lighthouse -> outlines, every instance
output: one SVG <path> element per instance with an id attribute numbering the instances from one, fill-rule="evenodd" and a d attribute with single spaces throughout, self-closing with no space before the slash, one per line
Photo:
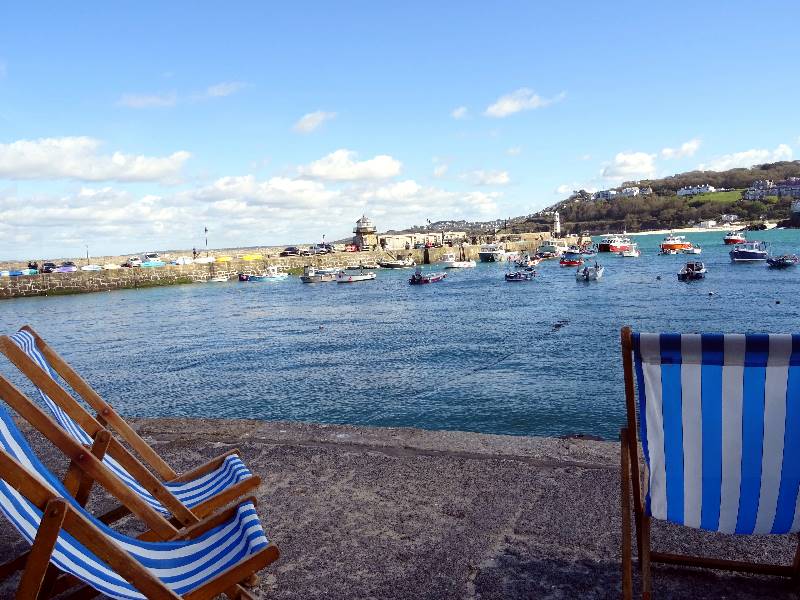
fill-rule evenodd
<path id="1" fill-rule="evenodd" d="M 360 249 L 368 248 L 372 249 L 376 247 L 378 243 L 377 236 L 377 231 L 374 223 L 364 215 L 357 221 L 353 232 L 355 235 L 352 242 Z"/>
<path id="2" fill-rule="evenodd" d="M 559 212 L 555 210 L 554 215 L 553 233 L 554 237 L 560 237 L 561 233 L 561 228 Z"/>

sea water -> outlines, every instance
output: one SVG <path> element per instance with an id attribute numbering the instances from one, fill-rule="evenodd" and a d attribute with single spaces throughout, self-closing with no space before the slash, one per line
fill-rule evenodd
<path id="1" fill-rule="evenodd" d="M 0 301 L 0 326 L 7 333 L 28 322 L 110 402 L 124 415 L 263 419 L 458 430 L 519 435 L 562 435 L 580 433 L 615 439 L 625 416 L 619 332 L 626 323 L 638 331 L 719 332 L 800 332 L 800 267 L 777 271 L 760 264 L 732 264 L 720 233 L 687 234 L 687 238 L 704 249 L 700 256 L 657 256 L 661 236 L 635 236 L 643 254 L 637 259 L 601 254 L 596 259 L 607 268 L 601 282 L 575 282 L 575 268 L 561 268 L 555 260 L 542 262 L 535 282 L 506 283 L 506 264 L 479 264 L 475 269 L 449 270 L 446 281 L 418 287 L 407 284 L 411 270 L 380 270 L 375 281 L 352 284 L 302 284 L 296 276 L 279 283 L 211 283 L 55 297 Z M 800 252 L 800 230 L 749 233 L 749 238 L 769 240 L 773 254 Z M 709 270 L 705 281 L 678 283 L 676 273 L 687 260 L 702 260 Z M 1 359 L 0 373 L 13 374 L 6 360 Z"/>

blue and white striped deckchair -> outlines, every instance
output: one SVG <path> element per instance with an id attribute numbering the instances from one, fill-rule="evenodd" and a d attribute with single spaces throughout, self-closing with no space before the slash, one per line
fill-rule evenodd
<path id="1" fill-rule="evenodd" d="M 260 479 L 254 476 L 235 452 L 219 457 L 217 467 L 194 477 L 171 481 L 156 482 L 186 508 L 191 509 L 205 503 L 211 504 L 208 510 L 201 511 L 202 515 L 219 506 L 219 502 L 215 503 L 214 498 L 218 496 L 225 501 L 240 497 L 260 483 Z M 82 444 L 91 445 L 93 440 L 87 431 L 67 413 L 63 406 L 52 399 L 50 395 L 59 397 L 92 421 L 93 427 L 100 428 L 100 424 L 58 384 L 58 375 L 37 345 L 37 340 L 44 345 L 40 338 L 29 328 L 24 328 L 8 338 L 25 353 L 21 357 L 6 343 L 2 344 L 2 351 L 36 384 L 35 376 L 26 360 L 33 363 L 35 369 L 46 374 L 52 381 L 41 378 L 36 388 L 45 406 L 50 410 L 57 421 L 72 437 Z M 155 509 L 168 516 L 176 511 L 166 506 L 147 489 L 153 487 L 154 481 L 141 481 L 142 470 L 138 478 L 122 465 L 110 452 L 104 456 L 103 461 L 122 481 L 139 495 Z M 134 438 L 125 437 L 126 441 L 137 450 L 146 443 L 128 427 Z M 41 385 L 56 385 L 49 395 L 42 390 Z M 123 446 L 119 445 L 114 448 L 120 453 L 129 453 Z M 170 470 L 166 474 L 171 479 L 176 479 L 176 474 Z M 156 454 L 147 446 L 151 453 Z"/>
<path id="2" fill-rule="evenodd" d="M 628 426 L 623 432 L 623 475 L 629 466 L 634 497 L 640 557 L 648 565 L 652 561 L 792 576 L 799 572 L 793 567 L 661 554 L 649 550 L 649 518 L 654 518 L 685 526 L 729 534 L 787 534 L 800 530 L 800 335 L 761 334 L 711 334 L 633 333 L 626 327 L 622 332 Z M 636 428 L 637 407 L 640 440 L 647 469 L 644 484 L 644 499 L 640 494 Z M 634 377 L 638 391 L 638 408 L 633 391 Z M 623 515 L 627 505 L 627 490 L 623 497 Z M 644 587 L 649 592 L 649 572 Z"/>
<path id="3" fill-rule="evenodd" d="M 118 599 L 171 598 L 189 595 L 193 598 L 210 598 L 232 587 L 239 580 L 273 562 L 278 556 L 277 548 L 268 542 L 252 502 L 246 501 L 231 509 L 222 517 L 213 519 L 207 528 L 195 527 L 199 535 L 193 539 L 162 542 L 147 542 L 120 534 L 96 519 L 72 498 L 61 482 L 41 463 L 22 435 L 5 407 L 0 407 L 0 510 L 29 544 L 47 544 L 46 540 L 36 538 L 44 513 L 54 502 L 64 506 L 68 515 L 59 526 L 55 547 L 43 549 L 51 564 L 109 597 Z M 29 570 L 35 570 L 43 581 L 45 571 L 40 564 L 28 564 L 21 581 L 24 585 Z M 29 597 L 36 597 L 37 587 Z M 112 569 L 110 563 L 118 564 Z"/>

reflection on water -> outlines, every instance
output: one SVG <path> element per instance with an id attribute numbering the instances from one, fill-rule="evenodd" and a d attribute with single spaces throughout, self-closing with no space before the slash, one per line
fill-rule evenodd
<path id="1" fill-rule="evenodd" d="M 482 265 L 470 270 L 451 271 L 444 282 L 427 286 L 408 286 L 409 271 L 380 271 L 377 281 L 348 285 L 328 284 L 302 285 L 296 277 L 282 283 L 203 284 L 48 298 L 23 299 L 0 302 L 0 325 L 7 333 L 29 322 L 111 402 L 127 415 L 229 417 L 415 427 L 529 435 L 556 435 L 579 432 L 616 438 L 624 414 L 622 377 L 618 336 L 622 324 L 653 331 L 797 332 L 800 268 L 772 272 L 763 265 L 731 265 L 720 233 L 687 236 L 705 247 L 701 257 L 710 271 L 705 281 L 679 284 L 675 276 L 683 262 L 696 257 L 656 255 L 660 235 L 638 238 L 643 255 L 639 260 L 599 255 L 607 270 L 601 282 L 576 283 L 573 271 L 550 261 L 541 265 L 541 279 L 528 283 L 505 283 L 502 265 Z M 800 231 L 776 231 L 749 236 L 772 240 L 777 253 L 796 252 L 800 246 Z"/>

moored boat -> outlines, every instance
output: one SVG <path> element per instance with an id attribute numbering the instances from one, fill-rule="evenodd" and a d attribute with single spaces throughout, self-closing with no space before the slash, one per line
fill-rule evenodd
<path id="1" fill-rule="evenodd" d="M 797 255 L 792 254 L 790 255 L 786 255 L 771 257 L 767 257 L 767 263 L 770 268 L 781 269 L 787 268 L 796 265 L 800 260 Z"/>
<path id="2" fill-rule="evenodd" d="M 629 248 L 626 249 L 619 252 L 618 255 L 622 257 L 633 258 L 637 258 L 641 256 L 641 252 L 638 247 L 638 243 L 632 243 Z"/>
<path id="3" fill-rule="evenodd" d="M 417 267 L 414 274 L 409 278 L 409 284 L 414 285 L 420 285 L 438 282 L 444 280 L 447 276 L 447 274 L 443 272 L 423 273 L 421 267 Z"/>
<path id="4" fill-rule="evenodd" d="M 500 262 L 505 261 L 506 255 L 505 246 L 501 243 L 494 243 L 490 244 L 483 244 L 479 250 L 479 260 L 482 262 Z"/>
<path id="5" fill-rule="evenodd" d="M 505 274 L 505 281 L 510 282 L 521 282 L 530 281 L 534 280 L 537 275 L 535 270 L 528 271 L 519 271 Z"/>
<path id="6" fill-rule="evenodd" d="M 151 260 L 142 262 L 140 266 L 144 268 L 156 268 L 163 267 L 167 264 L 163 261 L 159 260 Z"/>
<path id="7" fill-rule="evenodd" d="M 333 282 L 336 278 L 336 271 L 326 270 L 319 270 L 312 266 L 306 266 L 303 273 L 300 278 L 303 283 L 314 283 Z"/>
<path id="8" fill-rule="evenodd" d="M 457 268 L 470 268 L 476 266 L 476 262 L 473 260 L 457 260 L 454 253 L 444 253 L 441 260 L 442 267 L 446 269 Z"/>
<path id="9" fill-rule="evenodd" d="M 747 241 L 743 233 L 735 231 L 730 231 L 724 236 L 723 241 L 725 245 L 732 245 L 745 243 Z"/>
<path id="10" fill-rule="evenodd" d="M 595 281 L 601 279 L 603 276 L 605 268 L 601 265 L 596 263 L 593 267 L 588 265 L 577 269 L 576 274 L 576 281 Z"/>
<path id="11" fill-rule="evenodd" d="M 107 263 L 102 266 L 103 270 L 117 270 L 123 268 L 119 265 L 114 263 Z"/>
<path id="12" fill-rule="evenodd" d="M 730 257 L 733 262 L 746 262 L 767 261 L 768 254 L 765 243 L 760 241 L 752 241 L 736 245 L 729 253 Z"/>
<path id="13" fill-rule="evenodd" d="M 692 243 L 686 240 L 685 236 L 676 235 L 669 233 L 664 238 L 660 244 L 660 249 L 663 251 L 672 250 L 681 251 L 692 247 Z"/>
<path id="14" fill-rule="evenodd" d="M 537 256 L 531 257 L 527 252 L 514 262 L 514 266 L 521 268 L 532 268 L 536 266 L 541 262 L 542 258 Z"/>
<path id="15" fill-rule="evenodd" d="M 356 273 L 348 272 L 348 270 L 343 270 L 338 273 L 336 277 L 336 283 L 352 283 L 372 280 L 376 279 L 376 275 L 374 272 L 366 271 L 366 273 L 363 269 Z"/>
<path id="16" fill-rule="evenodd" d="M 230 279 L 226 276 L 216 276 L 209 279 L 209 282 L 214 282 L 218 283 L 222 282 L 226 282 Z"/>
<path id="17" fill-rule="evenodd" d="M 563 254 L 559 262 L 562 267 L 570 267 L 579 266 L 583 264 L 583 255 L 579 249 L 570 249 Z"/>
<path id="18" fill-rule="evenodd" d="M 690 281 L 702 279 L 705 277 L 707 271 L 703 263 L 698 261 L 691 261 L 686 263 L 677 274 L 678 281 Z"/>
<path id="19" fill-rule="evenodd" d="M 632 245 L 631 239 L 623 235 L 615 234 L 608 234 L 603 236 L 597 246 L 597 252 L 608 252 L 617 253 L 627 249 Z"/>
<path id="20" fill-rule="evenodd" d="M 405 259 L 401 259 L 383 260 L 378 262 L 378 266 L 382 268 L 396 269 L 397 268 L 409 268 L 415 266 L 416 263 L 414 261 L 410 256 Z"/>
<path id="21" fill-rule="evenodd" d="M 83 266 L 79 269 L 82 271 L 101 271 L 102 269 L 103 268 L 99 265 L 95 264 L 90 264 Z"/>
<path id="22" fill-rule="evenodd" d="M 683 254 L 687 254 L 698 255 L 702 253 L 702 248 L 698 246 L 693 246 L 689 248 L 685 248 L 680 252 Z"/>
<path id="23" fill-rule="evenodd" d="M 541 254 L 544 257 L 550 258 L 553 257 L 559 257 L 568 252 L 570 248 L 563 240 L 557 239 L 551 239 L 541 244 L 537 250 L 537 255 Z"/>

